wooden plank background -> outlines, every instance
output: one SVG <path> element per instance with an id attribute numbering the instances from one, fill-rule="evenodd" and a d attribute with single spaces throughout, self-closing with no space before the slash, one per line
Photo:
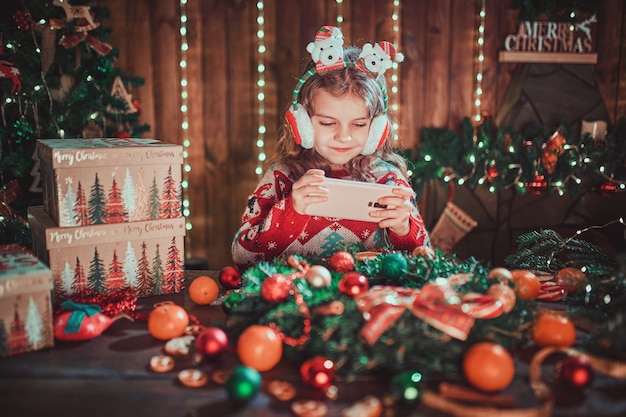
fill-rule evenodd
<path id="1" fill-rule="evenodd" d="M 187 235 L 187 257 L 206 259 L 212 269 L 230 264 L 230 243 L 238 227 L 248 194 L 255 188 L 258 178 L 255 173 L 257 150 L 257 9 L 255 0 L 188 0 L 186 4 L 188 36 L 189 134 L 191 141 L 187 162 L 191 165 L 189 193 L 192 228 Z M 476 31 L 481 0 L 403 0 L 402 5 L 400 50 L 406 57 L 400 68 L 400 112 L 390 115 L 399 121 L 402 148 L 417 149 L 423 127 L 459 128 L 462 117 L 472 115 Z M 122 71 L 145 78 L 144 86 L 129 92 L 141 103 L 141 121 L 151 124 L 151 131 L 145 135 L 173 143 L 182 143 L 180 83 L 180 0 L 99 0 L 112 11 L 106 24 L 114 30 L 108 42 L 120 49 L 118 64 Z M 296 1 L 290 0 L 264 0 L 266 54 L 265 119 L 268 128 L 265 138 L 265 150 L 270 156 L 275 144 L 276 132 L 296 81 L 305 63 L 306 47 L 320 26 L 334 23 L 339 6 L 345 19 L 341 27 L 347 42 L 359 44 L 393 39 L 392 0 L 368 1 L 344 0 L 340 7 L 335 0 Z M 613 123 L 626 113 L 626 52 L 625 0 L 599 1 L 597 40 L 598 63 L 594 68 L 598 86 Z M 517 67 L 514 63 L 499 63 L 497 57 L 507 34 L 514 32 L 517 24 L 516 12 L 510 8 L 511 0 L 486 0 L 485 53 L 482 108 L 495 116 Z"/>

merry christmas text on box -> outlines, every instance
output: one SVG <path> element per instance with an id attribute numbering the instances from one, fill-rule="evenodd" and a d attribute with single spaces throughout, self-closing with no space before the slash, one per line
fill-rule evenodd
<path id="1" fill-rule="evenodd" d="M 183 152 L 181 146 L 150 139 L 134 139 L 103 138 L 99 139 L 42 139 L 37 141 L 37 155 L 39 160 L 45 208 L 58 226 L 67 227 L 181 217 L 181 188 Z"/>
<path id="2" fill-rule="evenodd" d="M 52 279 L 51 270 L 37 258 L 17 245 L 0 246 L 0 357 L 10 356 L 54 346 L 53 328 L 52 306 L 51 299 Z"/>
<path id="3" fill-rule="evenodd" d="M 185 221 L 184 217 L 138 222 L 70 227 L 57 227 L 42 205 L 28 208 L 28 219 L 33 239 L 33 250 L 37 256 L 49 265 L 54 282 L 54 305 L 66 299 L 97 294 L 109 295 L 121 290 L 132 288 L 138 297 L 182 292 L 184 285 L 184 251 Z"/>

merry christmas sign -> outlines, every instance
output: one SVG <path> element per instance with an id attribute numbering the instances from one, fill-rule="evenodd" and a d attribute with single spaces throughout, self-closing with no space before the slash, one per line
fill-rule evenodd
<path id="1" fill-rule="evenodd" d="M 597 23 L 596 14 L 577 22 L 535 21 L 523 21 L 519 23 L 516 33 L 508 34 L 504 41 L 504 51 L 500 52 L 499 58 L 501 62 L 577 63 L 587 63 L 594 64 L 597 60 L 597 55 L 594 51 L 594 44 L 595 24 Z"/>

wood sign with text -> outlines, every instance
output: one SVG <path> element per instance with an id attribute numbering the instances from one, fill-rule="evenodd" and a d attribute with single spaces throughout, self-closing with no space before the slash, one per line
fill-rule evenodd
<path id="1" fill-rule="evenodd" d="M 500 52 L 499 58 L 500 62 L 551 63 L 595 64 L 597 60 L 597 55 L 594 51 L 593 35 L 595 34 L 596 14 L 576 23 L 568 22 L 542 21 L 521 21 L 516 32 L 505 37 L 504 44 L 504 50 Z"/>

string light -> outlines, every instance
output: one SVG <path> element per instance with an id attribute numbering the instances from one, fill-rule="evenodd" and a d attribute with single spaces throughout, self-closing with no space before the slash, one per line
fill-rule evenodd
<path id="1" fill-rule="evenodd" d="M 258 12 L 257 17 L 257 106 L 258 116 L 257 139 L 256 143 L 257 151 L 257 165 L 255 171 L 256 175 L 261 175 L 263 171 L 263 165 L 266 159 L 265 147 L 265 134 L 267 129 L 265 123 L 265 70 L 266 70 L 264 57 L 266 52 L 265 38 L 264 1 L 258 0 L 256 4 Z"/>
<path id="2" fill-rule="evenodd" d="M 181 72 L 180 85 L 180 100 L 181 125 L 183 153 L 183 170 L 181 186 L 183 191 L 183 214 L 186 219 L 185 227 L 187 231 L 192 229 L 192 224 L 190 220 L 190 203 L 188 194 L 189 184 L 189 175 L 191 167 L 188 161 L 190 141 L 189 131 L 188 97 L 189 93 L 188 89 L 187 66 L 187 52 L 189 48 L 187 37 L 187 24 L 188 18 L 186 12 L 186 8 L 187 0 L 180 0 L 180 25 L 179 29 L 180 35 L 180 41 L 181 59 L 179 64 Z"/>
<path id="3" fill-rule="evenodd" d="M 341 27 L 342 22 L 343 24 L 344 19 L 342 11 L 343 0 L 336 0 L 337 10 L 337 12 L 336 23 L 338 27 Z"/>
<path id="4" fill-rule="evenodd" d="M 393 59 L 391 77 L 391 83 L 390 108 L 395 114 L 399 114 L 400 101 L 399 96 L 400 87 L 399 72 L 399 64 Z M 401 51 L 401 0 L 393 0 L 392 22 L 393 26 L 393 43 L 396 47 L 398 51 Z M 398 125 L 397 121 L 394 121 L 394 140 L 398 140 Z"/>
<path id="5" fill-rule="evenodd" d="M 481 99 L 483 91 L 482 89 L 484 54 L 485 28 L 485 17 L 486 13 L 485 4 L 485 0 L 481 0 L 481 8 L 479 14 L 479 22 L 477 40 L 477 48 L 475 84 L 474 107 L 475 109 L 474 118 L 477 123 L 481 120 Z"/>

